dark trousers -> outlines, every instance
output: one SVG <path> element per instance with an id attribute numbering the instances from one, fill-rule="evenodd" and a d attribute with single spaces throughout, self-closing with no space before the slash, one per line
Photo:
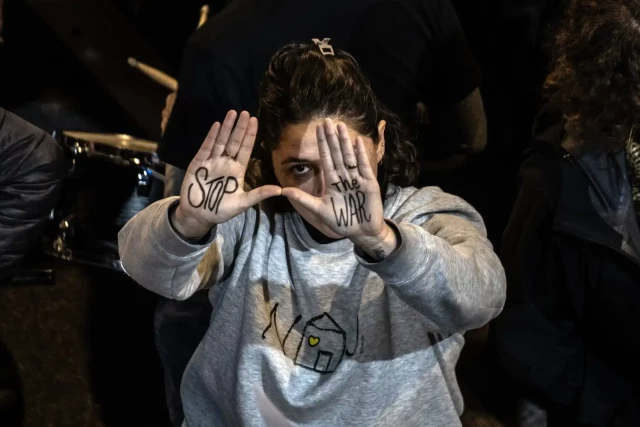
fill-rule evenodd
<path id="1" fill-rule="evenodd" d="M 193 354 L 206 332 L 209 325 L 212 309 L 208 296 L 208 291 L 200 291 L 185 301 L 179 301 L 161 298 L 157 306 L 155 314 L 155 338 L 156 346 L 165 374 L 165 389 L 168 409 L 173 427 L 180 427 L 184 419 L 180 391 L 180 385 L 185 370 Z M 181 185 L 185 172 L 180 169 L 170 165 L 166 165 L 165 197 L 179 195 Z"/>
<path id="2" fill-rule="evenodd" d="M 206 332 L 209 325 L 212 310 L 207 291 L 200 291 L 185 301 L 179 301 L 162 298 L 159 302 L 155 314 L 155 338 L 156 346 L 165 374 L 165 389 L 168 409 L 173 427 L 180 427 L 184 418 L 180 393 L 180 386 L 183 374 L 193 354 Z"/>

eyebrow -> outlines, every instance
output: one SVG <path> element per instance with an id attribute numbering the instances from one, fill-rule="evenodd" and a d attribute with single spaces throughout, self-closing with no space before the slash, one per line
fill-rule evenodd
<path id="1" fill-rule="evenodd" d="M 290 163 L 311 163 L 311 160 L 309 159 L 294 157 L 288 157 L 281 162 L 281 166 L 282 165 Z"/>

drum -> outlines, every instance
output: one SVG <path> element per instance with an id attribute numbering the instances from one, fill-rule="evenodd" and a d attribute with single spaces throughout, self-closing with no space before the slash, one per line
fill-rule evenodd
<path id="1" fill-rule="evenodd" d="M 117 234 L 127 221 L 151 203 L 161 198 L 163 191 L 163 165 L 156 156 L 157 143 L 121 134 L 106 134 L 66 131 L 54 132 L 55 137 L 63 147 L 68 166 L 68 174 L 59 203 L 50 215 L 50 222 L 45 241 L 45 252 L 56 257 L 122 271 L 118 255 Z"/>

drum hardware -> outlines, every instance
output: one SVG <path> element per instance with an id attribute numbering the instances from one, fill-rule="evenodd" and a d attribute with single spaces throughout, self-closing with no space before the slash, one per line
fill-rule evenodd
<path id="1" fill-rule="evenodd" d="M 161 174 L 156 171 L 152 169 L 147 169 L 147 172 L 154 178 L 164 183 L 165 181 L 165 175 L 163 174 Z"/>
<path id="2" fill-rule="evenodd" d="M 45 242 L 45 253 L 63 259 L 123 271 L 118 254 L 117 235 L 122 226 L 137 213 L 154 201 L 162 197 L 164 177 L 160 171 L 165 167 L 156 156 L 157 143 L 122 134 L 107 134 L 65 131 L 57 131 L 54 135 L 63 148 L 68 165 L 68 178 L 65 183 L 59 203 L 50 213 Z"/>
<path id="3" fill-rule="evenodd" d="M 150 191 L 151 177 L 146 168 L 144 168 L 139 172 L 137 176 L 138 178 L 138 182 L 136 187 L 136 191 L 139 196 L 147 197 Z"/>
<path id="4" fill-rule="evenodd" d="M 11 277 L 6 284 L 13 286 L 35 285 L 39 286 L 44 285 L 54 285 L 56 280 L 55 271 L 50 269 L 24 269 L 26 270 L 21 270 Z"/>

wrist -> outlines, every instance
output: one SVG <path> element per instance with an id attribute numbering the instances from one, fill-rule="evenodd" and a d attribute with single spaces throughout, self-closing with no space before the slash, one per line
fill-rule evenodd
<path id="1" fill-rule="evenodd" d="M 388 256 L 396 249 L 399 240 L 393 228 L 385 221 L 382 230 L 376 236 L 365 236 L 351 239 L 354 243 L 354 244 L 377 261 L 380 261 Z"/>
<path id="2" fill-rule="evenodd" d="M 204 224 L 191 216 L 185 215 L 181 209 L 180 203 L 170 214 L 170 219 L 171 223 L 175 229 L 180 235 L 182 237 L 190 240 L 195 239 L 199 239 L 206 235 L 211 230 L 212 226 L 210 225 Z"/>
<path id="3" fill-rule="evenodd" d="M 392 231 L 388 225 L 385 220 L 382 226 L 381 231 L 376 234 L 372 235 L 366 235 L 354 237 L 351 239 L 354 243 L 356 245 L 361 247 L 370 246 L 382 243 L 388 236 Z"/>

